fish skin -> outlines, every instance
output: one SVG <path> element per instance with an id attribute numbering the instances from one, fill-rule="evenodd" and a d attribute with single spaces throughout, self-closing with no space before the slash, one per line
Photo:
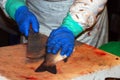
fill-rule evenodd
<path id="1" fill-rule="evenodd" d="M 36 72 L 42 72 L 47 71 L 51 73 L 56 74 L 57 73 L 56 66 L 56 65 L 49 66 L 45 64 L 47 63 L 43 62 L 35 71 Z"/>
<path id="2" fill-rule="evenodd" d="M 56 74 L 57 72 L 56 67 L 56 63 L 60 61 L 68 59 L 67 58 L 67 56 L 61 56 L 59 51 L 55 56 L 55 54 L 51 54 L 51 53 L 46 54 L 44 62 L 34 71 L 37 72 L 42 72 L 47 71 L 51 73 Z"/>

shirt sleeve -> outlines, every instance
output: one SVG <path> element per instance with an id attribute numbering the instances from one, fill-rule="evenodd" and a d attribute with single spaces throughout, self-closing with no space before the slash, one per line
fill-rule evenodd
<path id="1" fill-rule="evenodd" d="M 107 2 L 107 0 L 75 0 L 73 4 L 70 9 L 70 12 L 69 12 L 73 20 L 80 24 L 83 28 L 83 30 L 84 30 L 92 26 L 96 23 L 97 16 L 101 13 L 105 6 Z"/>

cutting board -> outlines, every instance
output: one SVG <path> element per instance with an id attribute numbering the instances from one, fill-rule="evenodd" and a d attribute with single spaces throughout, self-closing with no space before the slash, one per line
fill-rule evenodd
<path id="1" fill-rule="evenodd" d="M 57 64 L 57 74 L 52 74 L 46 71 L 44 72 L 35 72 L 35 69 L 42 63 L 44 59 L 43 58 L 36 62 L 28 62 L 26 56 L 25 57 L 26 51 L 26 44 L 20 44 L 18 45 L 2 47 L 0 49 L 0 75 L 5 77 L 10 80 L 103 80 L 107 77 L 120 77 L 120 57 L 116 56 L 98 49 L 93 47 L 86 44 L 76 45 L 74 51 L 71 56 L 68 60 L 67 62 L 62 61 L 58 63 Z"/>

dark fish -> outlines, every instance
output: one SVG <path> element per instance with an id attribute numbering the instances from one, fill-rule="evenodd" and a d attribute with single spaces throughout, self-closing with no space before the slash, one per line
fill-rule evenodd
<path id="1" fill-rule="evenodd" d="M 55 74 L 57 73 L 56 67 L 56 63 L 60 61 L 64 60 L 65 63 L 68 59 L 68 57 L 66 55 L 62 56 L 60 54 L 60 50 L 56 55 L 52 54 L 46 54 L 44 60 L 44 62 L 34 71 L 37 72 L 42 72 L 47 71 L 52 73 Z M 79 45 L 79 46 L 83 44 L 83 43 L 76 41 L 75 44 L 75 46 Z"/>
<path id="2" fill-rule="evenodd" d="M 56 67 L 56 63 L 63 60 L 67 59 L 67 56 L 61 56 L 59 51 L 56 55 L 52 54 L 48 53 L 50 54 L 46 54 L 44 62 L 34 71 L 37 72 L 42 72 L 47 71 L 52 73 L 55 74 L 57 73 Z"/>

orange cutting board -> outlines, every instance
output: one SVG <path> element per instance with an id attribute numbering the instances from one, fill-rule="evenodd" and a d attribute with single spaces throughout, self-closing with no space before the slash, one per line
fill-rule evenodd
<path id="1" fill-rule="evenodd" d="M 34 62 L 32 63 L 28 62 L 25 56 L 26 52 L 26 44 L 21 44 L 19 45 L 9 46 L 5 47 L 1 47 L 0 50 L 0 74 L 5 77 L 11 80 L 72 80 L 77 77 L 83 76 L 89 74 L 91 74 L 95 72 L 100 71 L 111 68 L 115 66 L 119 66 L 120 64 L 120 59 L 119 57 L 103 51 L 93 47 L 86 44 L 78 45 L 76 45 L 74 51 L 71 56 L 68 60 L 67 62 L 62 61 L 58 63 L 57 64 L 57 74 L 52 74 L 46 71 L 44 72 L 34 72 L 34 71 L 43 61 L 43 59 L 39 60 L 38 62 Z M 89 78 L 88 80 L 90 80 Z"/>

